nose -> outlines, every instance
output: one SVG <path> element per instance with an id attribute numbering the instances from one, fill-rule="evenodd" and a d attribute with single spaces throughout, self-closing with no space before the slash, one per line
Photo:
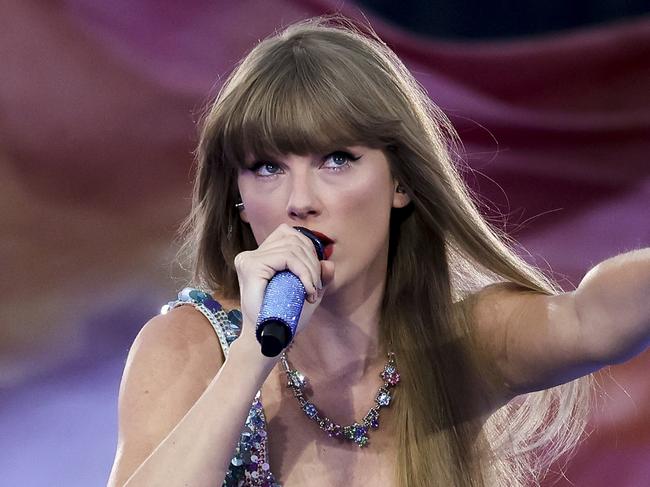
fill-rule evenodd
<path id="1" fill-rule="evenodd" d="M 293 220 L 302 220 L 320 215 L 322 211 L 322 207 L 321 202 L 317 194 L 314 181 L 308 171 L 304 174 L 294 174 L 291 184 L 289 197 L 287 204 L 287 214 Z"/>

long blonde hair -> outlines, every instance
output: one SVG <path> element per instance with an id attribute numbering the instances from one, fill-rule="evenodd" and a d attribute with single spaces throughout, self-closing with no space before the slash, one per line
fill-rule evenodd
<path id="1" fill-rule="evenodd" d="M 551 294 L 561 291 L 558 286 L 516 254 L 513 241 L 487 223 L 478 210 L 459 173 L 459 161 L 451 160 L 458 140 L 452 125 L 398 58 L 373 31 L 337 15 L 303 20 L 260 42 L 233 70 L 204 117 L 196 157 L 197 163 L 192 212 L 182 226 L 183 245 L 178 256 L 188 264 L 194 285 L 216 290 L 229 299 L 240 298 L 233 258 L 240 252 L 258 247 L 249 226 L 239 219 L 235 205 L 238 196 L 237 173 L 249 153 L 261 158 L 285 154 L 327 153 L 341 147 L 358 144 L 384 150 L 394 176 L 405 187 L 412 201 L 405 209 L 394 209 L 391 216 L 388 272 L 380 326 L 380 342 L 395 351 L 403 379 L 394 404 L 397 426 L 395 476 L 398 486 L 434 486 L 522 485 L 540 477 L 552 462 L 576 443 L 585 425 L 589 387 L 586 379 L 522 397 L 497 411 L 484 423 L 471 408 L 474 398 L 468 385 L 479 370 L 491 370 L 479 344 L 473 340 L 472 308 L 476 291 L 490 282 L 508 281 L 528 292 Z"/>

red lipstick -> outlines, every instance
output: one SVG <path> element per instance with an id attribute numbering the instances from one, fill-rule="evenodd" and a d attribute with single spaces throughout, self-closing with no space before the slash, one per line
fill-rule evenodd
<path id="1" fill-rule="evenodd" d="M 324 248 L 323 250 L 325 261 L 329 259 L 333 252 L 334 246 L 334 240 L 325 235 L 321 233 L 316 231 L 310 230 L 322 243 Z"/>

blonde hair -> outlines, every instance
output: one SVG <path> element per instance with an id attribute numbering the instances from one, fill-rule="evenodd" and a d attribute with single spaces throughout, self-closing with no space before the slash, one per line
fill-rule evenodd
<path id="1" fill-rule="evenodd" d="M 472 409 L 473 390 L 464 387 L 481 370 L 490 370 L 480 344 L 474 341 L 472 319 L 475 291 L 492 282 L 507 281 L 527 292 L 551 294 L 561 291 L 555 283 L 515 254 L 513 241 L 482 218 L 452 158 L 458 140 L 450 121 L 433 103 L 402 62 L 372 31 L 337 15 L 303 20 L 260 42 L 230 74 L 204 118 L 198 148 L 192 211 L 180 230 L 185 241 L 178 256 L 188 261 L 194 285 L 216 290 L 229 299 L 240 298 L 233 258 L 240 252 L 258 247 L 250 228 L 237 216 L 237 172 L 250 153 L 260 158 L 289 154 L 327 153 L 341 147 L 359 144 L 385 151 L 393 174 L 412 198 L 405 209 L 394 209 L 391 216 L 388 272 L 380 326 L 380 342 L 395 351 L 403 380 L 394 403 L 397 426 L 396 480 L 399 486 L 458 485 L 522 485 L 541 477 L 555 459 L 575 445 L 584 428 L 589 395 L 588 378 L 522 397 L 499 410 L 483 423 Z"/>

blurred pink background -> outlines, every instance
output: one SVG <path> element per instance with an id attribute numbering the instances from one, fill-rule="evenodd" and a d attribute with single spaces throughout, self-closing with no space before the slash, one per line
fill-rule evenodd
<path id="1" fill-rule="evenodd" d="M 554 273 L 567 290 L 578 284 L 585 272 L 602 259 L 650 244 L 650 20 L 646 17 L 526 39 L 464 42 L 441 41 L 410 32 L 355 5 L 331 1 L 119 1 L 73 0 L 53 2 L 6 0 L 0 7 L 0 211 L 2 279 L 0 285 L 0 468 L 3 485 L 105 485 L 113 458 L 117 431 L 116 405 L 119 382 L 130 343 L 142 325 L 185 284 L 185 273 L 174 264 L 176 227 L 189 209 L 191 164 L 199 113 L 237 61 L 260 39 L 295 20 L 336 10 L 359 20 L 365 14 L 380 36 L 394 49 L 456 125 L 475 173 L 467 179 L 493 209 L 509 215 L 508 229 L 530 254 L 527 259 Z M 649 352 L 598 375 L 603 391 L 592 421 L 592 432 L 556 484 L 599 487 L 650 485 L 650 383 L 647 378 Z"/>

